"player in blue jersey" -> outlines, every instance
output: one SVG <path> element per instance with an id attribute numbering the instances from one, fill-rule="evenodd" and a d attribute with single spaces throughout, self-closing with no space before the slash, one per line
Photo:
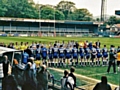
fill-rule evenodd
<path id="1" fill-rule="evenodd" d="M 72 51 L 72 56 L 73 60 L 72 61 L 72 65 L 76 64 L 77 66 L 78 62 L 78 48 L 77 50 L 76 45 L 74 45 Z"/>
<path id="2" fill-rule="evenodd" d="M 40 51 L 42 58 L 43 64 L 46 64 L 47 66 L 47 60 L 46 62 L 47 58 L 47 48 L 45 46 L 41 46 L 41 53 Z"/>
<path id="3" fill-rule="evenodd" d="M 65 53 L 63 46 L 64 45 L 60 45 L 60 48 L 58 49 L 59 55 L 58 66 L 63 66 L 64 63 L 65 65 L 65 63 L 64 59 Z"/>
<path id="4" fill-rule="evenodd" d="M 90 57 L 91 50 L 90 50 L 88 46 L 86 46 L 85 51 L 85 65 L 90 65 L 89 61 Z"/>
<path id="5" fill-rule="evenodd" d="M 29 55 L 28 54 L 26 51 L 24 51 L 22 56 L 23 58 L 22 59 L 22 63 L 27 64 L 28 62 Z"/>
<path id="6" fill-rule="evenodd" d="M 54 66 L 59 66 L 57 65 L 58 61 L 57 63 L 58 57 L 58 48 L 56 44 L 54 44 L 54 47 L 52 51 L 53 53 L 53 60 Z"/>
<path id="7" fill-rule="evenodd" d="M 83 62 L 84 58 L 84 50 L 83 46 L 80 46 L 79 50 L 80 58 L 80 65 L 83 66 L 85 65 L 84 60 Z"/>
<path id="8" fill-rule="evenodd" d="M 38 45 L 36 49 L 36 60 L 40 60 L 40 53 L 41 49 L 39 45 Z"/>
<path id="9" fill-rule="evenodd" d="M 97 51 L 96 50 L 96 46 L 93 46 L 91 52 L 91 58 L 92 64 L 91 62 L 92 67 L 95 63 Z"/>
<path id="10" fill-rule="evenodd" d="M 102 66 L 108 65 L 107 64 L 108 52 L 108 50 L 105 44 L 104 47 L 102 50 L 102 54 L 103 58 L 102 59 Z"/>
<path id="11" fill-rule="evenodd" d="M 101 50 L 98 45 L 96 49 L 97 53 L 97 58 L 96 65 L 99 66 L 100 66 L 100 58 L 102 57 Z"/>
<path id="12" fill-rule="evenodd" d="M 92 42 L 89 42 L 88 46 L 91 51 L 93 46 L 92 43 Z"/>
<path id="13" fill-rule="evenodd" d="M 67 46 L 65 50 L 65 57 L 67 60 L 67 64 L 69 65 L 70 64 L 71 54 L 72 52 L 69 46 Z"/>
<path id="14" fill-rule="evenodd" d="M 53 49 L 51 45 L 48 49 L 48 60 L 49 58 L 48 62 L 48 66 L 54 67 L 52 66 L 54 66 L 53 59 L 53 52 L 52 51 Z"/>

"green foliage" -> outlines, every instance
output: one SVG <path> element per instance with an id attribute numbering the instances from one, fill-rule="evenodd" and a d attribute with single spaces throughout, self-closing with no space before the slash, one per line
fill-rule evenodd
<path id="1" fill-rule="evenodd" d="M 111 16 L 108 20 L 108 21 L 104 23 L 107 23 L 108 25 L 112 25 L 120 23 L 120 18 L 117 18 L 116 16 Z"/>
<path id="2" fill-rule="evenodd" d="M 65 20 L 69 19 L 68 18 L 68 15 L 73 12 L 74 12 L 75 8 L 76 10 L 75 3 L 74 3 L 70 1 L 60 1 L 56 7 L 59 11 L 62 11 L 65 16 Z"/>
<path id="3" fill-rule="evenodd" d="M 53 19 L 58 20 L 64 20 L 64 15 L 61 11 L 57 10 L 54 10 L 56 9 L 48 6 L 42 6 L 40 10 L 41 19 L 46 19 L 55 20 Z"/>
<path id="4" fill-rule="evenodd" d="M 0 0 L 0 17 L 8 17 L 25 18 L 34 18 L 38 19 L 39 18 L 44 19 L 55 20 L 53 19 L 60 20 L 73 20 L 84 21 L 88 21 L 92 20 L 92 16 L 87 9 L 76 9 L 75 4 L 74 2 L 68 1 L 60 1 L 57 5 L 56 7 L 51 5 L 44 5 L 36 4 L 31 0 L 29 3 L 28 0 Z"/>
<path id="5" fill-rule="evenodd" d="M 8 17 L 12 17 L 27 18 L 37 18 L 38 16 L 38 14 L 37 9 L 36 9 L 32 6 L 34 6 L 34 3 L 28 3 L 28 0 L 1 0 L 0 7 L 0 13 L 1 11 L 0 16 Z"/>
<path id="6" fill-rule="evenodd" d="M 86 9 L 77 9 L 72 13 L 74 14 L 69 15 L 69 18 L 72 18 L 73 20 L 82 21 L 91 21 L 92 19 L 92 14 L 90 14 L 90 12 Z"/>

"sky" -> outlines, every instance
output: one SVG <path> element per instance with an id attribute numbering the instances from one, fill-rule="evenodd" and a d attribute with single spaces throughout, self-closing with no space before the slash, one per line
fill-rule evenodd
<path id="1" fill-rule="evenodd" d="M 101 8 L 101 1 L 103 0 L 68 0 L 74 2 L 76 7 L 79 8 L 86 8 L 90 11 L 89 12 L 93 14 L 93 16 L 100 16 Z M 106 10 L 106 14 L 109 15 L 115 15 L 115 10 L 120 10 L 120 0 L 107 0 L 106 7 L 107 5 Z M 36 4 L 37 3 L 44 4 L 56 5 L 62 0 L 34 0 Z"/>

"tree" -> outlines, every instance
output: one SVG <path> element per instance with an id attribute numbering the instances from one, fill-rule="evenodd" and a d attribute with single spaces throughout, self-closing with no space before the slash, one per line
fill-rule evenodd
<path id="1" fill-rule="evenodd" d="M 1 11 L 0 16 L 8 17 L 12 17 L 25 18 L 37 18 L 38 17 L 38 13 L 36 8 L 34 8 L 34 5 L 36 5 L 32 2 L 29 3 L 28 0 L 0 0 L 0 13 Z"/>
<path id="2" fill-rule="evenodd" d="M 7 1 L 5 0 L 0 0 L 0 17 L 4 17 L 6 12 L 8 11 L 7 8 Z"/>
<path id="3" fill-rule="evenodd" d="M 55 20 L 53 19 L 58 20 L 63 20 L 64 18 L 64 14 L 61 12 L 55 9 L 54 7 L 52 8 L 48 6 L 42 6 L 40 10 L 41 19 L 46 19 Z"/>
<path id="4" fill-rule="evenodd" d="M 86 9 L 82 8 L 84 9 L 77 9 L 72 13 L 74 14 L 69 15 L 69 18 L 72 18 L 72 20 L 83 21 L 91 21 L 92 19 L 92 14 L 90 14 L 90 12 Z"/>
<path id="5" fill-rule="evenodd" d="M 56 7 L 56 9 L 57 9 L 62 12 L 63 12 L 64 16 L 65 14 L 65 19 L 68 19 L 69 14 L 70 14 L 75 11 L 76 7 L 75 8 L 75 3 L 74 3 L 70 1 L 62 1 L 58 3 Z"/>
<path id="6" fill-rule="evenodd" d="M 107 23 L 108 25 L 112 25 L 120 23 L 120 18 L 117 18 L 116 16 L 111 16 L 108 20 L 108 21 L 104 23 Z"/>

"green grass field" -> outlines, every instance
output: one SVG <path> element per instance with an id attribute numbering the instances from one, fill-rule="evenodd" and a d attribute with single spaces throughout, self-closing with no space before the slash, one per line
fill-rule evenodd
<path id="1" fill-rule="evenodd" d="M 48 44 L 49 42 L 53 42 L 52 43 L 59 40 L 61 42 L 64 40 L 67 44 L 67 41 L 69 41 L 73 40 L 78 42 L 82 41 L 86 41 L 86 40 L 90 41 L 95 42 L 99 39 L 101 43 L 102 48 L 104 44 L 108 46 L 106 47 L 108 47 L 112 44 L 116 46 L 119 46 L 120 44 L 120 38 L 87 38 L 73 37 L 68 37 L 70 38 L 66 37 L 41 37 L 43 38 L 39 37 L 0 37 L 0 42 L 3 42 L 9 44 L 7 43 L 14 42 L 27 42 L 31 43 L 33 41 L 42 41 L 40 42 Z"/>
<path id="2" fill-rule="evenodd" d="M 0 42 L 3 42 L 7 44 L 11 42 L 27 42 L 32 43 L 32 41 L 42 41 L 40 42 L 48 44 L 49 42 L 53 42 L 52 43 L 59 40 L 61 42 L 64 40 L 67 44 L 67 41 L 69 41 L 73 40 L 78 42 L 81 41 L 86 41 L 86 40 L 94 42 L 98 40 L 99 39 L 101 43 L 102 48 L 105 43 L 109 49 L 110 45 L 115 45 L 116 47 L 120 45 L 120 39 L 118 38 L 87 38 L 71 37 L 70 38 L 64 37 L 0 37 Z M 106 74 L 107 67 L 79 67 L 81 68 L 76 68 L 76 72 L 75 73 L 84 75 L 90 77 L 97 79 L 101 80 L 100 79 L 100 78 L 102 75 L 106 75 L 108 79 L 109 82 L 117 85 L 119 84 L 118 81 L 119 83 L 119 79 L 118 79 L 120 75 L 119 75 L 120 73 L 117 74 L 117 75 L 110 73 L 112 74 Z M 58 77 L 61 77 L 63 74 L 58 75 L 58 72 L 54 71 L 52 71 L 55 75 L 58 80 Z M 78 83 L 79 85 L 79 82 Z"/>

